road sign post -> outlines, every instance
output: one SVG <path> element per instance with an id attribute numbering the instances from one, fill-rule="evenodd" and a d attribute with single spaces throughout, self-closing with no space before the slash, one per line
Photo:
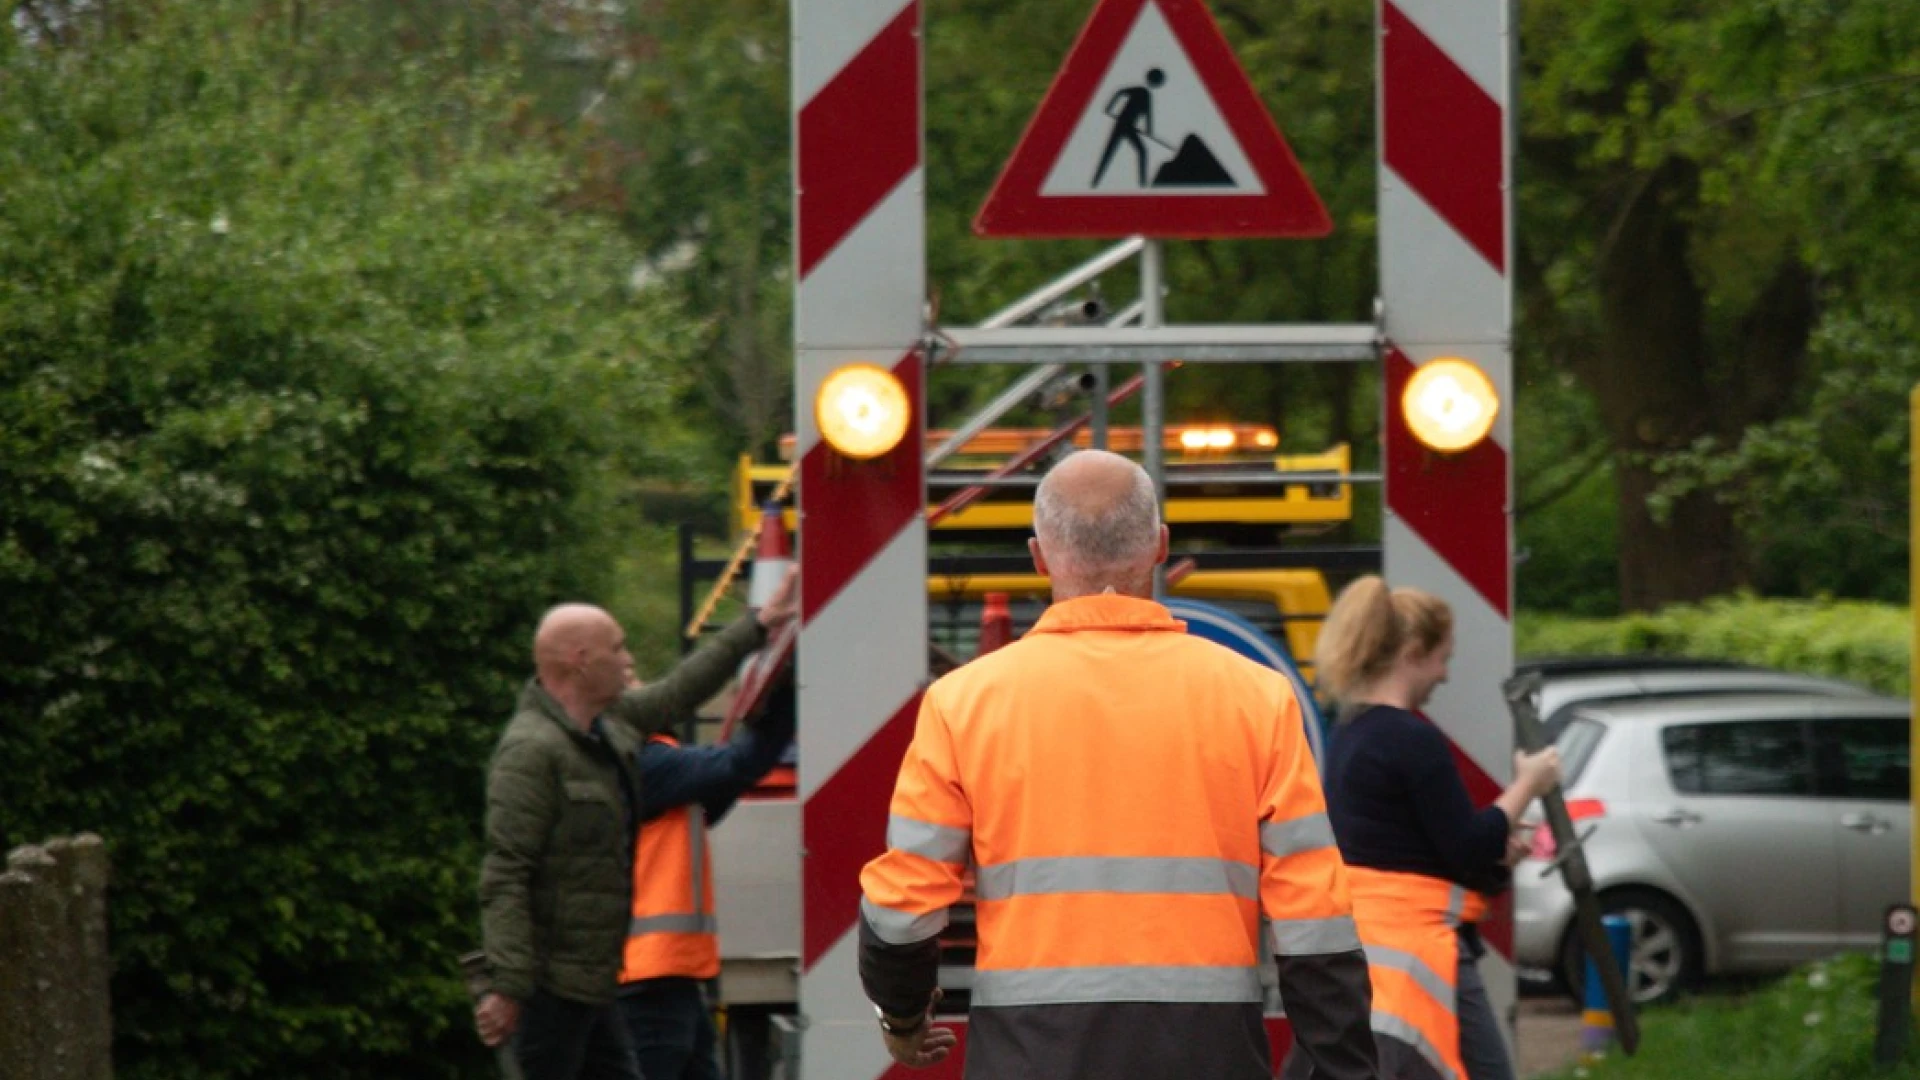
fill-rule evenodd
<path id="1" fill-rule="evenodd" d="M 1912 994 L 1915 966 L 1916 910 L 1910 903 L 1889 906 L 1884 919 L 1879 988 L 1879 1010 L 1875 1049 L 1875 1064 L 1883 1066 L 1901 1061 L 1909 1045 L 1912 1022 Z"/>

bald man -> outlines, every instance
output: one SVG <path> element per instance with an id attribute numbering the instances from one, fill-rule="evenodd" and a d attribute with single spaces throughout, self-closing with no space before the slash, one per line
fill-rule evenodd
<path id="1" fill-rule="evenodd" d="M 941 678 L 926 691 L 891 803 L 885 852 L 863 868 L 858 968 L 891 1057 L 907 1067 L 929 1067 L 951 1053 L 956 1036 L 932 1024 L 942 931 L 972 869 L 978 949 L 971 991 L 965 1073 L 968 1080 L 1191 1080 L 1267 1080 L 1274 1075 L 1263 1020 L 1262 954 L 1271 953 L 1293 1033 L 1319 1080 L 1373 1080 L 1376 1074 L 1367 968 L 1298 704 L 1285 677 L 1194 636 L 1152 599 L 1153 572 L 1169 548 L 1153 485 L 1140 467 L 1116 454 L 1090 451 L 1069 455 L 1044 478 L 1036 493 L 1031 553 L 1038 572 L 1049 576 L 1054 602 L 1026 636 Z"/>
<path id="2" fill-rule="evenodd" d="M 795 578 L 790 574 L 766 606 L 717 635 L 657 683 L 636 685 L 624 631 L 607 611 L 583 603 L 556 606 L 541 619 L 533 639 L 534 678 L 527 684 L 492 759 L 488 780 L 485 853 L 479 884 L 485 953 L 492 972 L 492 990 L 476 1005 L 476 1026 L 488 1046 L 509 1038 L 526 1080 L 641 1080 L 634 1053 L 614 1000 L 630 915 L 633 855 L 641 799 L 635 752 L 648 737 L 685 718 L 726 683 L 744 659 L 796 613 Z"/>

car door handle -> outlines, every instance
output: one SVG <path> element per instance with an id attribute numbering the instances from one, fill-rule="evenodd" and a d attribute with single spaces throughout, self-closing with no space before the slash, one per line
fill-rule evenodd
<path id="1" fill-rule="evenodd" d="M 1892 823 L 1875 815 L 1867 813 L 1850 813 L 1842 816 L 1840 820 L 1841 825 L 1848 829 L 1872 835 L 1878 835 L 1890 831 Z"/>
<path id="2" fill-rule="evenodd" d="M 1704 819 L 1699 813 L 1689 810 L 1676 808 L 1652 818 L 1654 822 L 1665 825 L 1682 828 L 1698 824 Z"/>

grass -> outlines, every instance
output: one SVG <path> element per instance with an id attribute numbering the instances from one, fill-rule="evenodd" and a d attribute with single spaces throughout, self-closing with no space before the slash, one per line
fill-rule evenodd
<path id="1" fill-rule="evenodd" d="M 1806 967 L 1778 981 L 1737 996 L 1695 998 L 1641 1015 L 1642 1043 L 1633 1058 L 1618 1054 L 1548 1075 L 1550 1080 L 1873 1080 L 1920 1077 L 1920 1033 L 1911 1040 L 1904 1061 L 1881 1070 L 1873 1065 L 1873 1052 L 1877 1029 L 1879 962 L 1873 955 L 1850 955 Z"/>

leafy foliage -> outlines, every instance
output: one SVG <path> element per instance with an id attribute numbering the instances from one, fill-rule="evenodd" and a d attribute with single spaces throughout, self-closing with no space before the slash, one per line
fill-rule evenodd
<path id="1" fill-rule="evenodd" d="M 525 636 L 540 608 L 563 598 L 603 595 L 632 516 L 621 486 L 650 467 L 635 435 L 678 390 L 671 312 L 637 303 L 625 285 L 634 255 L 591 216 L 561 209 L 570 185 L 560 159 L 514 135 L 517 104 L 497 71 L 454 71 L 425 54 L 348 93 L 326 79 L 327 11 L 309 10 L 298 34 L 271 8 L 225 0 L 163 1 L 121 11 L 118 22 L 62 47 L 10 36 L 0 54 L 0 528 L 0 846 L 87 828 L 108 838 L 117 874 L 111 905 L 118 1068 L 125 1077 L 455 1076 L 481 1059 L 453 961 L 477 933 L 472 897 L 483 762 L 525 663 Z"/>
<path id="2" fill-rule="evenodd" d="M 1814 338 L 1816 368 L 1805 409 L 1723 440 L 1708 436 L 1664 459 L 1660 467 L 1665 480 L 1655 498 L 1658 508 L 1698 490 L 1733 508 L 1760 561 L 1760 585 L 1779 595 L 1809 595 L 1824 592 L 1896 602 L 1906 600 L 1909 584 L 1900 570 L 1908 542 L 1910 398 L 1920 378 L 1920 323 L 1909 308 L 1887 306 L 1832 316 Z"/>
<path id="3" fill-rule="evenodd" d="M 706 441 L 722 461 L 742 449 L 770 457 L 775 439 L 791 427 L 791 272 L 787 4 L 754 0 L 664 0 L 628 8 L 621 26 L 593 47 L 613 60 L 602 101 L 589 118 L 591 165 L 605 178 L 607 195 L 617 197 L 621 219 L 650 255 L 640 276 L 682 300 L 682 310 L 695 314 L 693 384 L 684 401 L 718 422 Z"/>
<path id="4" fill-rule="evenodd" d="M 1586 472 L 1546 510 L 1520 513 L 1516 525 L 1516 599 L 1522 611 L 1553 612 L 1569 616 L 1600 617 L 1618 615 L 1617 560 L 1617 525 L 1610 473 L 1603 468 Z"/>
<path id="5" fill-rule="evenodd" d="M 1608 619 L 1584 619 L 1522 613 L 1516 625 L 1516 647 L 1522 655 L 1633 654 L 1642 653 L 1736 661 L 1851 680 L 1889 694 L 1905 695 L 1909 687 L 1911 618 L 1906 608 L 1854 601 L 1761 599 L 1748 595 Z"/>
<path id="6" fill-rule="evenodd" d="M 1908 308 L 1916 279 L 1913 199 L 1920 190 L 1920 144 L 1911 120 L 1920 101 L 1920 27 L 1900 0 L 1811 3 L 1798 0 L 1604 0 L 1586 4 L 1535 3 L 1523 7 L 1524 139 L 1519 205 L 1524 327 L 1529 350 L 1578 378 L 1594 399 L 1614 456 L 1625 602 L 1644 608 L 1761 581 L 1771 587 L 1862 588 L 1857 530 L 1811 511 L 1795 545 L 1835 559 L 1804 559 L 1802 569 L 1782 577 L 1783 536 L 1731 524 L 1737 509 L 1688 479 L 1662 487 L 1659 464 L 1698 477 L 1706 454 L 1729 452 L 1751 428 L 1804 414 L 1816 379 L 1837 361 L 1836 338 L 1866 339 L 1868 350 L 1892 350 L 1908 337 L 1881 311 Z M 1846 469 L 1846 451 L 1828 443 L 1800 456 Z M 1756 578 L 1750 552 L 1776 555 L 1764 579 Z"/>

